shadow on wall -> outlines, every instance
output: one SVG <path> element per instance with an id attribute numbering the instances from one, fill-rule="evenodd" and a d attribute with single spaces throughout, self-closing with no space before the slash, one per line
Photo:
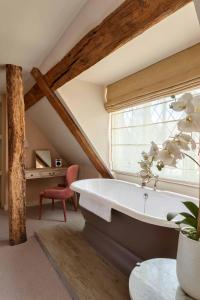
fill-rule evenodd
<path id="1" fill-rule="evenodd" d="M 25 168 L 35 168 L 35 158 L 34 151 L 37 149 L 49 149 L 51 153 L 52 159 L 54 162 L 54 159 L 60 157 L 60 156 L 56 148 L 52 144 L 46 136 L 38 127 L 28 114 L 26 117 L 26 127 L 25 160 Z M 27 180 L 26 188 L 26 195 L 27 201 L 26 199 L 27 206 L 32 206 L 38 204 L 40 192 L 46 188 L 56 186 L 59 184 L 64 184 L 64 177 L 58 177 L 56 178 L 46 178 L 30 180 Z M 79 179 L 94 178 L 99 177 L 99 174 L 91 164 L 79 164 L 80 168 Z M 66 160 L 65 165 L 76 163 L 72 161 Z"/>
<path id="2" fill-rule="evenodd" d="M 35 150 L 39 149 L 43 149 L 50 150 L 51 155 L 52 159 L 52 163 L 54 160 L 60 156 L 54 147 L 48 140 L 45 136 L 38 128 L 31 119 L 31 118 L 26 115 L 25 123 L 26 125 L 26 132 L 25 153 L 25 167 L 28 168 L 35 168 Z"/>

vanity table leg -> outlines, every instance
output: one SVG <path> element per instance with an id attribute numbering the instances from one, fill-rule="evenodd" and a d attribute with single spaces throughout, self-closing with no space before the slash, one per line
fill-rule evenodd
<path id="1" fill-rule="evenodd" d="M 39 219 L 41 219 L 42 213 L 42 203 L 43 197 L 44 196 L 40 195 L 39 208 Z"/>
<path id="2" fill-rule="evenodd" d="M 66 223 L 66 203 L 64 199 L 62 201 L 63 206 L 64 220 Z"/>

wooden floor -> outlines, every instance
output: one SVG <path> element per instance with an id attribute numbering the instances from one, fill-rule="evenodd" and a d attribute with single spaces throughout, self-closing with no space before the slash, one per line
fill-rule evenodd
<path id="1" fill-rule="evenodd" d="M 128 289 L 128 278 L 98 255 L 97 253 L 82 236 L 80 232 L 74 231 L 70 229 L 65 225 L 57 225 L 52 228 L 42 229 L 36 234 L 41 245 L 66 285 L 73 299 L 90 300 L 123 300 L 130 299 Z"/>

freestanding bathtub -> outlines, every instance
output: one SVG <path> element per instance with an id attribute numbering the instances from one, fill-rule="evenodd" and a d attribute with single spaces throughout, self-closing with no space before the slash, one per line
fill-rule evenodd
<path id="1" fill-rule="evenodd" d="M 106 258 L 125 273 L 129 274 L 136 263 L 150 258 L 161 257 L 175 258 L 177 249 L 178 237 L 178 226 L 173 222 L 168 222 L 166 218 L 167 212 L 174 212 L 187 211 L 182 202 L 188 200 L 198 203 L 197 199 L 170 192 L 160 191 L 155 191 L 149 188 L 141 188 L 139 185 L 113 179 L 87 179 L 74 182 L 71 186 L 72 189 L 80 194 L 80 206 L 86 221 L 83 233 L 89 242 Z"/>

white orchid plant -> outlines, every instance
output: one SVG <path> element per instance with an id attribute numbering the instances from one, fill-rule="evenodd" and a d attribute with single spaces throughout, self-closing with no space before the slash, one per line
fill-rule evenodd
<path id="1" fill-rule="evenodd" d="M 200 165 L 193 157 L 186 153 L 188 151 L 195 150 L 197 146 L 195 141 L 192 136 L 192 133 L 196 132 L 200 133 L 200 96 L 194 96 L 190 93 L 186 93 L 176 100 L 175 96 L 172 96 L 173 100 L 169 107 L 175 111 L 185 111 L 186 115 L 183 119 L 179 120 L 177 126 L 179 132 L 174 136 L 168 139 L 163 143 L 161 148 L 158 147 L 156 143 L 152 142 L 150 149 L 148 153 L 142 151 L 142 159 L 139 163 L 141 168 L 139 174 L 142 179 L 142 184 L 145 185 L 153 179 L 157 181 L 159 176 L 153 174 L 152 168 L 155 164 L 157 168 L 160 171 L 166 166 L 176 167 L 179 160 L 183 160 L 186 156 L 192 159 L 200 168 Z M 189 231 L 187 228 L 187 235 L 191 238 L 196 239 L 200 239 L 200 215 L 199 208 L 193 203 L 188 201 L 183 203 L 187 208 L 191 212 L 189 213 L 184 212 L 179 214 L 183 217 L 183 220 L 177 222 L 177 224 L 187 224 L 189 227 Z M 172 220 L 177 214 L 169 213 L 167 217 L 168 220 Z"/>

